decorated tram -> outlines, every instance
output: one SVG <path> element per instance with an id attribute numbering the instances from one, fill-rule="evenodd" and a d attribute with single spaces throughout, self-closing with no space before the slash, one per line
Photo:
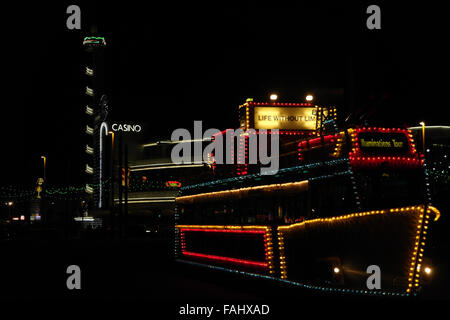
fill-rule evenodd
<path id="1" fill-rule="evenodd" d="M 218 270 L 237 272 L 245 275 L 272 279 L 315 290 L 356 294 L 403 296 L 416 295 L 431 279 L 432 261 L 426 256 L 426 243 L 433 225 L 440 215 L 439 210 L 431 205 L 424 166 L 424 156 L 417 151 L 413 136 L 408 128 L 395 128 L 351 126 L 341 129 L 337 126 L 335 107 L 321 107 L 306 103 L 255 102 L 249 99 L 239 107 L 240 135 L 230 151 L 237 164 L 216 164 L 214 151 L 211 155 L 210 173 L 206 178 L 181 187 L 176 202 L 175 225 L 175 252 L 177 261 Z M 262 173 L 263 164 L 259 158 L 254 163 L 249 155 L 252 137 L 277 135 L 277 153 L 280 167 L 271 174 Z M 376 272 L 379 279 L 371 284 L 369 279 Z M 276 147 L 272 143 L 269 147 L 273 153 Z M 217 135 L 226 135 L 226 130 Z"/>

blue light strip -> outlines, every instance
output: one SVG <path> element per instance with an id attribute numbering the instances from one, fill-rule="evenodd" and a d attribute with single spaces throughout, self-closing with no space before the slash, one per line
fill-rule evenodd
<path id="1" fill-rule="evenodd" d="M 323 125 L 328 125 L 326 124 L 332 123 L 333 125 L 334 132 L 337 133 L 339 132 L 337 125 L 334 119 L 329 119 L 331 120 L 327 120 L 323 122 Z"/>
<path id="2" fill-rule="evenodd" d="M 401 297 L 405 297 L 416 296 L 416 293 L 411 294 L 407 293 L 392 292 L 376 290 L 377 291 L 371 290 L 352 289 L 338 288 L 326 287 L 311 285 L 303 284 L 298 282 L 287 280 L 282 279 L 271 276 L 264 275 L 258 274 L 237 270 L 205 264 L 189 261 L 181 259 L 177 259 L 174 261 L 178 262 L 215 270 L 238 274 L 246 276 L 250 276 L 256 278 L 279 281 L 280 282 L 311 290 L 318 290 L 322 292 L 338 293 L 343 294 L 355 294 L 371 296 Z"/>
<path id="3" fill-rule="evenodd" d="M 353 193 L 356 205 L 358 210 L 362 210 L 361 203 L 359 195 L 357 188 L 357 186 L 354 174 L 351 168 L 350 160 L 348 160 L 348 170 L 351 172 L 350 177 L 352 185 Z"/>
<path id="4" fill-rule="evenodd" d="M 325 175 L 314 177 L 307 180 L 309 181 L 313 181 L 322 180 L 338 176 L 352 175 L 352 171 L 351 170 L 347 170 L 345 171 L 337 172 L 329 175 Z"/>
<path id="5" fill-rule="evenodd" d="M 429 205 L 432 205 L 431 192 L 430 188 L 429 175 L 425 159 L 424 158 L 423 168 L 424 166 L 425 178 L 425 184 L 427 199 Z"/>
<path id="6" fill-rule="evenodd" d="M 261 173 L 256 173 L 258 174 L 254 174 L 218 180 L 207 182 L 186 186 L 180 188 L 180 191 L 188 190 L 196 188 L 204 187 L 208 186 L 219 185 L 231 182 L 241 182 L 245 180 L 264 177 Z M 305 165 L 286 168 L 280 169 L 277 174 L 298 171 L 298 170 L 311 169 L 320 167 L 325 166 L 333 166 L 337 165 L 342 164 L 350 160 L 347 158 L 340 158 L 340 159 L 318 162 Z"/>
<path id="7" fill-rule="evenodd" d="M 180 236 L 180 232 L 179 228 L 174 227 L 174 236 L 175 234 L 174 243 L 174 254 L 175 258 L 178 258 L 179 255 L 181 250 L 180 249 L 181 245 Z M 179 220 L 179 215 L 178 208 L 179 207 L 175 206 L 174 211 L 174 215 L 175 225 L 177 225 Z"/>

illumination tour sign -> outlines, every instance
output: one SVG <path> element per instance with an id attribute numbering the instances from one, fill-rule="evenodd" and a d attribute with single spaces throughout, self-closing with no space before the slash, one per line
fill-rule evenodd
<path id="1" fill-rule="evenodd" d="M 362 152 L 367 153 L 375 154 L 376 153 L 392 153 L 399 154 L 406 153 L 409 148 L 406 135 L 403 133 L 391 133 L 369 132 L 362 132 L 358 134 L 359 145 Z"/>

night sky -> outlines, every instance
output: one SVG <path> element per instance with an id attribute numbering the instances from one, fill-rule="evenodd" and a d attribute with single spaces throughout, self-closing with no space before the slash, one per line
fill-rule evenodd
<path id="1" fill-rule="evenodd" d="M 423 120 L 428 124 L 449 125 L 446 116 L 447 50 L 448 34 L 444 9 L 434 4 L 405 2 L 395 7 L 379 2 L 344 3 L 311 1 L 283 2 L 198 2 L 188 1 L 146 5 L 129 1 L 96 3 L 79 1 L 48 4 L 43 2 L 3 4 L 1 22 L 3 59 L 2 106 L 2 128 L 4 144 L 2 149 L 0 185 L 28 185 L 34 183 L 41 167 L 40 154 L 48 155 L 48 185 L 60 186 L 66 183 L 77 185 L 81 182 L 84 124 L 82 118 L 84 114 L 83 91 L 85 84 L 82 38 L 88 34 L 92 25 L 98 25 L 99 34 L 106 38 L 107 93 L 110 101 L 111 119 L 148 121 L 147 135 L 149 141 L 159 138 L 169 138 L 173 129 L 180 127 L 191 129 L 195 120 L 203 120 L 205 128 L 238 128 L 237 107 L 249 97 L 265 102 L 272 91 L 278 92 L 281 102 L 302 101 L 306 92 L 315 92 L 318 104 L 336 104 L 341 119 L 352 113 L 354 121 L 363 115 L 367 123 L 393 125 L 416 125 Z M 382 30 L 367 30 L 366 25 L 366 7 L 377 3 L 381 8 Z M 72 4 L 80 5 L 82 30 L 66 29 L 66 7 Z"/>

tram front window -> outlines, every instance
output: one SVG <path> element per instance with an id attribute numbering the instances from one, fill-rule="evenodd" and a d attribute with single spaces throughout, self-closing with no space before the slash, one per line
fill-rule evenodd
<path id="1" fill-rule="evenodd" d="M 423 203 L 424 200 L 422 172 L 420 170 L 408 171 L 380 170 L 378 171 L 369 171 L 356 173 L 356 178 L 359 189 L 362 205 L 366 209 L 378 209 L 395 207 L 413 205 Z"/>

